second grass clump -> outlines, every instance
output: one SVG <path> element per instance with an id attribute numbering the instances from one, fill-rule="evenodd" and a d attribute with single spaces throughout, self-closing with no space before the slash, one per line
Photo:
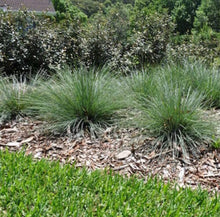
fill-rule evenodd
<path id="1" fill-rule="evenodd" d="M 36 112 L 38 117 L 48 122 L 48 129 L 53 132 L 66 133 L 67 130 L 75 133 L 78 132 L 84 132 L 86 131 L 93 134 L 97 132 L 101 129 L 113 124 L 117 117 L 118 119 L 118 110 L 123 107 L 123 103 L 119 102 L 122 95 L 120 89 L 120 85 L 115 77 L 108 72 L 108 69 L 104 68 L 97 72 L 93 69 L 88 70 L 84 68 L 80 68 L 73 71 L 67 69 L 57 73 L 51 80 L 43 85 L 30 97 L 29 101 L 31 110 Z"/>
<path id="2" fill-rule="evenodd" d="M 210 121 L 204 118 L 203 111 L 203 104 L 205 96 L 197 90 L 193 90 L 188 83 L 179 81 L 177 76 L 168 76 L 167 72 L 161 70 L 159 75 L 155 73 L 153 76 L 141 76 L 141 84 L 138 90 L 132 86 L 133 92 L 136 97 L 136 106 L 141 115 L 135 117 L 134 119 L 139 127 L 145 128 L 155 138 L 152 144 L 152 149 L 156 150 L 160 150 L 160 152 L 167 150 L 173 151 L 173 155 L 177 156 L 182 153 L 185 158 L 189 158 L 189 153 L 196 155 L 199 151 L 201 146 L 204 145 L 210 144 L 212 140 L 212 135 L 214 131 L 214 127 Z M 138 79 L 140 81 L 140 75 L 134 74 L 129 85 L 134 85 Z M 143 79 L 149 79 L 146 81 Z"/>

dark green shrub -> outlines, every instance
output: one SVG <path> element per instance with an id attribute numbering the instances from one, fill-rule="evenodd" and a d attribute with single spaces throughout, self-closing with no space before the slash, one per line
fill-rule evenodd
<path id="1" fill-rule="evenodd" d="M 129 60 L 131 55 L 130 50 L 130 45 L 128 41 L 131 34 L 130 19 L 131 8 L 130 6 L 126 6 L 122 4 L 117 4 L 113 7 L 109 8 L 106 12 L 107 26 L 108 24 L 110 39 L 113 44 L 113 46 L 111 50 L 111 58 L 109 62 L 108 61 L 109 66 L 113 69 L 119 69 L 125 72 L 129 70 L 130 67 L 132 67 L 132 62 Z"/>
<path id="2" fill-rule="evenodd" d="M 142 10 L 144 8 L 152 12 L 153 11 L 161 12 L 167 10 L 168 13 L 171 14 L 171 12 L 174 8 L 176 0 L 152 0 L 135 0 L 135 8 L 139 9 L 137 10 Z"/>
<path id="3" fill-rule="evenodd" d="M 187 0 L 179 0 L 175 1 L 175 5 L 174 8 L 171 13 L 174 21 L 176 25 L 176 30 L 181 34 L 183 34 L 190 33 L 192 28 L 193 28 L 193 24 L 197 9 L 200 4 L 201 0 L 193 0 L 195 1 Z"/>
<path id="4" fill-rule="evenodd" d="M 218 0 L 202 0 L 200 6 L 196 12 L 196 17 L 194 22 L 194 26 L 197 31 L 199 31 L 207 27 L 207 26 L 211 27 L 214 31 L 219 32 L 220 32 L 220 1 Z"/>
<path id="5" fill-rule="evenodd" d="M 65 50 L 59 38 L 58 32 L 54 31 L 52 27 L 53 25 L 52 21 L 48 19 L 43 16 L 38 16 L 33 14 L 26 11 L 20 11 L 18 12 L 0 12 L 0 67 L 4 67 L 4 70 L 8 75 L 13 74 L 26 74 L 32 72 L 32 73 L 37 71 L 41 68 L 49 70 L 51 66 L 58 66 L 62 63 L 65 58 Z"/>
<path id="6" fill-rule="evenodd" d="M 74 21 L 74 22 L 66 24 L 63 23 L 58 25 L 56 31 L 59 31 L 59 43 L 60 47 L 59 47 L 63 52 L 62 51 L 62 56 L 63 56 L 61 64 L 64 65 L 70 65 L 68 66 L 74 65 L 74 67 L 79 66 L 82 62 L 81 63 L 82 59 L 83 48 L 82 43 L 83 43 L 82 36 L 82 26 L 83 24 L 78 20 Z"/>
<path id="7" fill-rule="evenodd" d="M 99 10 L 103 10 L 104 9 L 104 5 L 98 1 L 90 0 L 70 0 L 72 4 L 73 5 L 77 6 L 79 9 L 89 17 L 97 13 L 98 13 Z"/>
<path id="8" fill-rule="evenodd" d="M 82 48 L 82 60 L 86 65 L 101 66 L 102 66 L 111 59 L 112 55 L 113 43 L 110 37 L 110 30 L 107 24 L 107 21 L 104 15 L 98 14 L 98 15 L 94 17 L 94 19 L 85 26 L 83 33 L 83 38 L 81 46 Z"/>
<path id="9" fill-rule="evenodd" d="M 56 17 L 58 21 L 64 20 L 64 22 L 70 20 L 74 21 L 76 20 L 80 20 L 81 22 L 85 22 L 87 20 L 87 16 L 74 5 L 72 4 L 70 0 L 52 0 L 54 7 L 56 11 Z"/>
<path id="10" fill-rule="evenodd" d="M 131 46 L 130 51 L 132 60 L 135 65 L 140 66 L 144 66 L 148 64 L 153 64 L 158 63 L 165 57 L 166 53 L 167 46 L 170 40 L 170 36 L 173 30 L 174 26 L 171 21 L 171 19 L 168 15 L 155 13 L 151 14 L 146 14 L 143 10 L 141 14 L 136 15 L 136 16 L 132 22 L 133 30 L 133 34 L 130 39 Z"/>
<path id="11" fill-rule="evenodd" d="M 109 7 L 113 7 L 114 8 L 116 4 L 123 4 L 125 8 L 127 4 L 134 5 L 135 0 L 70 0 L 73 5 L 77 7 L 89 17 L 90 17 L 100 12 L 101 11 L 103 12 L 109 9 Z"/>
<path id="12" fill-rule="evenodd" d="M 139 11 L 145 9 L 143 10 L 148 11 L 148 14 L 152 14 L 152 12 L 155 12 L 162 13 L 166 10 L 171 17 L 172 15 L 172 19 L 176 26 L 176 31 L 182 34 L 190 33 L 193 26 L 194 19 L 196 12 L 197 9 L 200 4 L 201 0 L 193 0 L 195 1 L 187 0 L 152 0 L 154 1 L 148 0 L 136 0 L 135 2 L 135 6 Z"/>
<path id="13" fill-rule="evenodd" d="M 121 66 L 120 62 L 125 52 L 127 43 L 127 39 L 129 31 L 129 8 L 123 7 L 123 5 L 118 4 L 117 7 L 113 7 L 106 12 L 106 14 L 100 13 L 93 17 L 90 21 L 85 27 L 83 33 L 83 38 L 81 46 L 82 50 L 82 61 L 87 65 L 102 66 L 109 63 L 112 67 L 117 68 Z"/>
<path id="14" fill-rule="evenodd" d="M 215 40 L 211 41 L 205 41 L 201 39 L 202 38 L 196 36 L 196 38 L 190 36 L 187 40 L 180 40 L 180 42 L 176 43 L 177 42 L 172 43 L 171 42 L 167 48 L 167 51 L 166 58 L 175 61 L 181 61 L 187 59 L 189 59 L 193 61 L 195 60 L 199 60 L 209 65 L 214 65 L 218 66 L 220 65 L 217 61 L 219 57 L 220 53 L 220 47 L 217 40 L 215 44 Z M 198 39 L 200 38 L 201 40 Z"/>

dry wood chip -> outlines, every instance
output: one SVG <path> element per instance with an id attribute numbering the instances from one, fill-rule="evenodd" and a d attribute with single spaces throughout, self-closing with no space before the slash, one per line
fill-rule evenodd
<path id="1" fill-rule="evenodd" d="M 146 144 L 150 144 L 155 138 L 142 138 L 137 141 L 131 136 L 140 133 L 135 129 L 126 129 L 118 130 L 109 128 L 103 136 L 99 139 L 93 139 L 89 137 L 84 138 L 80 137 L 72 138 L 68 137 L 42 136 L 38 130 L 42 122 L 37 122 L 26 119 L 17 121 L 10 123 L 0 130 L 0 149 L 4 149 L 6 145 L 12 143 L 12 145 L 6 146 L 12 151 L 18 151 L 22 149 L 22 144 L 26 143 L 25 150 L 26 155 L 31 154 L 37 158 L 45 157 L 51 160 L 57 160 L 64 164 L 66 162 L 71 163 L 76 162 L 77 167 L 87 166 L 90 170 L 107 168 L 111 168 L 121 174 L 129 176 L 135 174 L 146 179 L 150 175 L 157 175 L 164 179 L 170 180 L 175 180 L 182 186 L 190 186 L 195 188 L 198 184 L 210 191 L 216 190 L 220 191 L 220 150 L 203 150 L 198 159 L 192 159 L 186 160 L 181 158 L 173 160 L 171 151 L 162 153 L 162 158 L 160 153 L 154 152 L 150 153 L 146 151 Z M 124 151 L 122 150 L 126 150 L 130 153 L 127 157 L 117 160 L 116 156 Z M 135 150 L 132 154 L 130 150 Z"/>

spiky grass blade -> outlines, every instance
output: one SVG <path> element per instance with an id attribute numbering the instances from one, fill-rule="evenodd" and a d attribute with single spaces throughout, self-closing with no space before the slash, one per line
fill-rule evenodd
<path id="1" fill-rule="evenodd" d="M 24 82 L 20 82 L 14 77 L 10 77 L 12 78 L 5 77 L 7 78 L 0 78 L 0 122 L 2 122 L 16 118 L 16 116 L 22 114 L 22 113 L 26 106 L 24 102 L 22 100 L 24 96 L 27 92 L 28 88 L 27 84 Z"/>
<path id="2" fill-rule="evenodd" d="M 209 121 L 204 119 L 203 110 L 203 103 L 205 100 L 206 94 L 205 96 L 195 88 L 191 88 L 189 80 L 185 73 L 183 66 L 173 64 L 163 67 L 155 68 L 150 76 L 142 73 L 138 74 L 133 74 L 129 84 L 133 93 L 133 99 L 136 103 L 134 104 L 138 115 L 135 115 L 133 119 L 137 126 L 147 129 L 155 138 L 152 148 L 162 151 L 166 150 L 172 150 L 175 156 L 183 153 L 184 157 L 188 157 L 189 152 L 195 155 L 199 152 L 200 146 L 211 142 L 214 130 L 214 126 Z"/>
<path id="3" fill-rule="evenodd" d="M 134 72 L 126 79 L 126 83 L 130 90 L 132 92 L 135 94 L 134 97 L 140 99 L 138 100 L 142 101 L 142 97 L 148 97 L 149 95 L 153 95 L 155 89 L 155 85 L 153 76 L 147 71 L 142 71 L 140 72 Z"/>
<path id="4" fill-rule="evenodd" d="M 128 93 L 126 96 L 127 103 L 127 108 L 125 112 L 125 117 L 121 123 L 122 123 L 123 127 L 131 126 L 132 127 L 137 127 L 137 120 L 138 120 L 142 119 L 141 115 L 142 115 L 140 111 L 141 109 L 139 108 L 143 101 L 143 97 L 145 99 L 150 97 L 150 96 L 154 95 L 155 90 L 155 85 L 154 76 L 147 70 L 143 70 L 141 71 L 133 71 L 130 75 L 123 79 L 124 89 Z"/>
<path id="5" fill-rule="evenodd" d="M 215 107 L 220 108 L 220 73 L 219 69 L 213 68 L 208 67 L 200 62 L 188 63 L 190 62 L 185 61 L 183 65 L 184 76 L 188 78 L 188 81 L 191 85 L 193 89 L 197 89 L 197 90 L 205 95 L 205 101 L 207 106 L 210 107 Z"/>
<path id="6" fill-rule="evenodd" d="M 121 96 L 120 86 L 117 80 L 104 69 L 97 73 L 94 69 L 88 70 L 84 68 L 82 68 L 73 71 L 67 70 L 60 72 L 46 84 L 40 88 L 30 99 L 30 109 L 37 111 L 37 115 L 41 118 L 48 121 L 49 125 L 47 127 L 49 130 L 64 133 L 68 129 L 72 132 L 86 131 L 93 133 L 104 127 L 112 124 L 117 116 L 117 111 L 123 106 L 120 100 Z"/>
<path id="7" fill-rule="evenodd" d="M 211 123 L 203 118 L 202 111 L 202 103 L 204 99 L 203 95 L 184 86 L 180 86 L 175 84 L 168 83 L 164 80 L 157 89 L 157 94 L 151 97 L 144 99 L 143 97 L 142 110 L 144 116 L 145 114 L 144 122 L 142 122 L 143 127 L 145 125 L 156 138 L 154 145 L 155 145 L 154 149 L 161 149 L 162 152 L 164 149 L 173 150 L 174 155 L 176 156 L 182 153 L 184 157 L 188 157 L 189 152 L 195 155 L 199 152 L 199 148 L 203 145 L 211 142 L 214 128 Z"/>

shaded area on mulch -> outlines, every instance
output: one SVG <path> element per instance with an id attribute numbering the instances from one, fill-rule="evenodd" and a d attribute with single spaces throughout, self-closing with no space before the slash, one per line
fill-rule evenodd
<path id="1" fill-rule="evenodd" d="M 182 187 L 188 186 L 195 188 L 200 185 L 204 188 L 211 192 L 216 191 L 220 192 L 220 150 L 209 149 L 203 151 L 198 159 L 191 158 L 190 162 L 186 162 L 183 158 L 173 159 L 169 153 L 165 153 L 161 157 L 153 151 L 148 153 L 143 151 L 144 145 L 151 142 L 152 138 L 146 138 L 141 142 L 137 142 L 134 138 L 137 133 L 135 129 L 123 129 L 112 131 L 112 129 L 107 129 L 99 139 L 93 139 L 86 137 L 75 136 L 75 138 L 67 137 L 50 137 L 41 135 L 39 129 L 41 129 L 43 123 L 39 121 L 34 121 L 27 118 L 23 118 L 18 121 L 14 121 L 5 125 L 0 129 L 0 150 L 7 148 L 11 151 L 19 151 L 24 150 L 26 155 L 32 155 L 37 159 L 46 158 L 50 160 L 57 160 L 63 163 L 74 163 L 76 167 L 81 167 L 85 166 L 90 170 L 109 168 L 123 175 L 131 176 L 135 174 L 145 179 L 150 175 L 160 177 L 166 181 L 175 181 Z M 217 116 L 220 117 L 220 112 Z"/>

